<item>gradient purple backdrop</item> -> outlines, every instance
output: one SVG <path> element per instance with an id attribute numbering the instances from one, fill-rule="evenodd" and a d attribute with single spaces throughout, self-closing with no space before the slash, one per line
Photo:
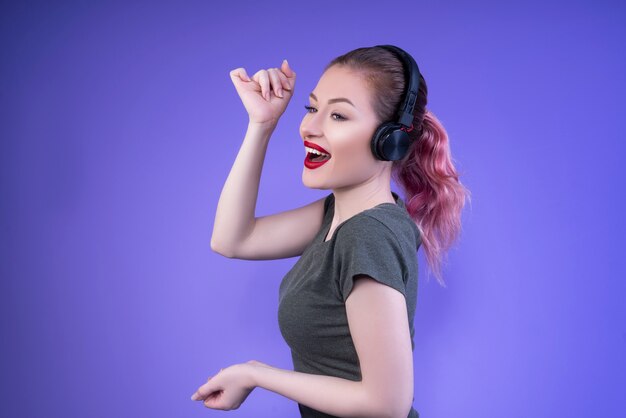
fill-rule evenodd
<path id="1" fill-rule="evenodd" d="M 2 381 L 0 408 L 1 417 L 297 417 L 296 402 L 257 388 L 238 411 L 213 411 L 189 399 L 197 387 L 222 367 L 252 359 L 291 369 L 290 352 L 277 327 L 277 301 L 279 281 L 296 260 L 248 261 L 228 259 L 210 251 L 210 237 L 218 197 L 246 130 L 247 115 L 228 75 L 231 69 L 244 66 L 250 75 L 288 59 L 298 76 L 295 94 L 269 145 L 258 200 L 258 216 L 295 208 L 329 193 L 305 188 L 300 181 L 304 151 L 298 130 L 307 100 L 328 60 L 357 47 L 391 42 L 409 51 L 419 64 L 429 87 L 429 106 L 449 131 L 453 156 L 473 199 L 463 214 L 463 233 L 444 270 L 448 289 L 427 278 L 426 262 L 421 251 L 414 359 L 416 408 L 423 417 L 623 417 L 626 388 L 626 315 L 624 191 L 626 64 L 626 5 L 616 1 L 529 1 L 513 5 L 495 1 L 386 3 L 349 1 L 283 2 L 116 2 L 3 2 L 0 8 L 0 137 Z"/>

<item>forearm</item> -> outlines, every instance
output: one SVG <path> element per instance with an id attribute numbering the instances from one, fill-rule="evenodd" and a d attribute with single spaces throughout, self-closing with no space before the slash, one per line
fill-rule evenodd
<path id="1" fill-rule="evenodd" d="M 331 376 L 309 374 L 267 366 L 255 366 L 251 371 L 253 381 L 255 385 L 271 391 L 314 409 L 328 414 L 343 417 L 386 417 L 389 412 L 376 403 L 375 397 L 368 394 L 361 381 L 354 381 Z"/>
<path id="2" fill-rule="evenodd" d="M 249 122 L 247 131 L 237 156 L 221 192 L 216 212 L 211 240 L 211 246 L 214 250 L 228 254 L 251 233 L 255 220 L 255 212 L 261 173 L 269 140 L 276 126 L 276 123 L 263 125 Z"/>

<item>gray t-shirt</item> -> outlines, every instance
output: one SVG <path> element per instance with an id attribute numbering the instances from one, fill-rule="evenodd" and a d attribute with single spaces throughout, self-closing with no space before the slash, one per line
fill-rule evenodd
<path id="1" fill-rule="evenodd" d="M 279 293 L 278 319 L 281 332 L 290 348 L 295 371 L 339 377 L 355 381 L 361 381 L 359 359 L 349 330 L 345 302 L 353 286 L 353 276 L 360 274 L 365 274 L 399 291 L 405 296 L 412 348 L 414 348 L 414 318 L 417 295 L 417 278 L 418 272 L 417 253 L 421 240 L 418 228 L 409 216 L 404 203 L 396 193 L 392 192 L 397 204 L 383 203 L 359 213 L 339 224 L 329 240 L 325 242 L 334 214 L 334 197 L 332 193 L 327 196 L 324 205 L 324 217 L 321 229 L 280 284 Z M 302 417 L 327 418 L 332 416 L 299 404 L 299 409 Z M 413 408 L 407 418 L 418 418 L 420 414 Z"/>

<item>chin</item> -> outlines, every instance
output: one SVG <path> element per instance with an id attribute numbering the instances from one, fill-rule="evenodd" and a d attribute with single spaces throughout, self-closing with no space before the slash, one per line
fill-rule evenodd
<path id="1" fill-rule="evenodd" d="M 325 187 L 324 187 L 313 179 L 312 180 L 311 175 L 314 175 L 314 173 L 307 173 L 306 171 L 310 169 L 305 168 L 303 169 L 302 178 L 302 182 L 305 187 L 312 189 L 317 189 L 324 190 L 329 188 Z"/>

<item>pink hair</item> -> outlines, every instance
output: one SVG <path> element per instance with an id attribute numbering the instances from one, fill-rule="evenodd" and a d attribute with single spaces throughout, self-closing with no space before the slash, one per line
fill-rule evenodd
<path id="1" fill-rule="evenodd" d="M 441 285 L 446 286 L 440 270 L 444 256 L 460 235 L 461 227 L 461 214 L 466 198 L 470 199 L 470 192 L 459 180 L 459 176 L 452 162 L 448 135 L 442 124 L 432 112 L 426 109 L 427 99 L 427 86 L 422 74 L 414 112 L 413 129 L 408 133 L 412 141 L 407 154 L 402 160 L 394 161 L 392 165 L 392 177 L 404 190 L 407 211 L 419 229 L 428 264 Z M 381 121 L 395 120 L 397 108 L 405 88 L 405 78 L 402 63 L 390 52 L 382 48 L 374 47 L 363 47 L 351 51 L 332 60 L 325 69 L 335 65 L 345 66 L 361 76 L 372 90 L 372 106 Z"/>
<path id="2" fill-rule="evenodd" d="M 422 129 L 419 137 L 409 149 L 408 155 L 393 166 L 393 178 L 405 189 L 407 211 L 420 230 L 428 264 L 441 284 L 446 286 L 441 274 L 441 267 L 443 256 L 456 240 L 461 231 L 461 212 L 464 206 L 466 196 L 470 197 L 469 191 L 460 183 L 458 174 L 452 162 L 447 132 L 433 113 L 427 110 L 422 123 Z"/>

